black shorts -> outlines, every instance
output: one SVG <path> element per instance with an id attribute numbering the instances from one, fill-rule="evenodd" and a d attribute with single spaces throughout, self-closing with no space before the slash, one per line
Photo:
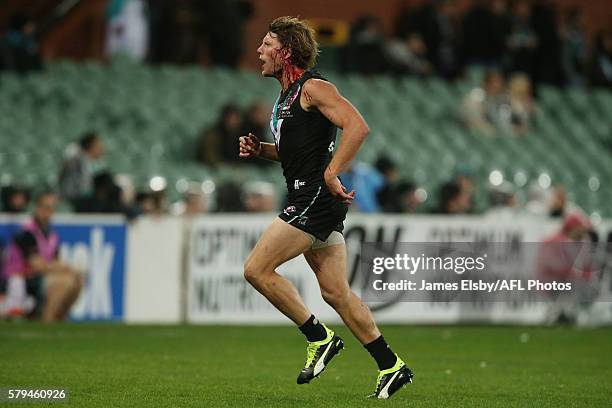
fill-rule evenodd
<path id="1" fill-rule="evenodd" d="M 326 241 L 330 234 L 334 231 L 342 233 L 344 226 L 343 221 L 345 220 L 348 206 L 332 196 L 324 183 L 304 191 L 293 191 L 289 194 L 288 203 L 284 210 L 279 214 L 279 218 L 291 225 L 312 235 L 322 241 Z"/>

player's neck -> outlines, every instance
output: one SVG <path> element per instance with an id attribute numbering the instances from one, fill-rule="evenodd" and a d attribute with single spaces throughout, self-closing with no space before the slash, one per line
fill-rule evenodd
<path id="1" fill-rule="evenodd" d="M 286 65 L 277 77 L 281 85 L 283 92 L 287 90 L 290 86 L 302 76 L 305 71 L 305 69 L 298 67 L 294 65 Z"/>

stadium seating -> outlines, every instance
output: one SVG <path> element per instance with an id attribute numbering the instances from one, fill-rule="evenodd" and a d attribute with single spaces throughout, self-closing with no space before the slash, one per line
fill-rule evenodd
<path id="1" fill-rule="evenodd" d="M 214 169 L 194 163 L 194 148 L 200 131 L 213 123 L 223 105 L 231 101 L 244 108 L 257 99 L 273 102 L 278 92 L 277 85 L 254 72 L 162 66 L 154 67 L 117 61 L 112 64 L 58 62 L 50 65 L 46 71 L 22 77 L 11 73 L 0 73 L 0 169 L 4 180 L 10 177 L 31 184 L 54 183 L 65 146 L 87 130 L 98 129 L 106 142 L 110 167 L 117 172 L 132 174 L 136 182 L 142 187 L 152 175 L 163 175 L 168 179 L 170 197 L 177 196 L 173 185 L 180 179 L 252 180 L 261 179 L 273 181 L 282 189 L 282 176 L 276 167 L 247 169 L 242 166 Z M 589 212 L 598 212 L 603 216 L 612 216 L 612 99 L 611 91 L 564 90 L 543 86 L 538 89 L 538 112 L 536 126 L 523 138 L 506 135 L 490 138 L 467 130 L 458 119 L 458 107 L 464 94 L 479 81 L 478 73 L 471 73 L 459 82 L 449 83 L 435 78 L 423 80 L 412 77 L 396 78 L 385 76 L 370 78 L 352 75 L 329 74 L 339 88 L 361 111 L 372 129 L 372 136 L 360 153 L 360 159 L 371 163 L 383 152 L 399 164 L 402 177 L 414 180 L 434 196 L 438 186 L 452 176 L 458 167 L 471 168 L 479 189 L 476 195 L 478 210 L 485 210 L 488 176 L 492 170 L 500 170 L 506 179 L 513 181 L 517 172 L 528 176 L 519 186 L 523 190 L 543 172 L 566 186 L 570 198 Z M 434 203 L 431 198 L 427 203 L 430 208 Z"/>

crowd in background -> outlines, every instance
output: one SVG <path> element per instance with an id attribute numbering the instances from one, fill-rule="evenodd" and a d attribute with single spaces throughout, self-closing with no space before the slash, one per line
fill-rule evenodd
<path id="1" fill-rule="evenodd" d="M 397 14 L 392 37 L 385 35 L 380 19 L 374 16 L 364 16 L 352 24 L 349 43 L 345 48 L 341 59 L 343 72 L 356 72 L 366 74 L 394 73 L 424 76 L 437 75 L 451 80 L 461 75 L 467 67 L 475 65 L 510 73 L 523 72 L 536 84 L 545 83 L 561 86 L 612 86 L 612 29 L 598 32 L 595 39 L 587 38 L 582 9 L 578 7 L 567 10 L 558 10 L 557 5 L 552 1 L 504 0 L 474 0 L 466 12 L 460 12 L 456 2 L 451 0 L 429 0 L 416 7 L 405 7 Z"/>
<path id="2" fill-rule="evenodd" d="M 285 199 L 277 193 L 281 190 L 268 181 L 245 182 L 241 183 L 235 180 L 195 182 L 184 179 L 175 186 L 168 186 L 162 177 L 153 177 L 146 189 L 137 190 L 131 177 L 125 174 L 115 174 L 104 161 L 104 140 L 97 132 L 87 132 L 75 145 L 68 146 L 66 156 L 58 167 L 58 183 L 53 188 L 58 194 L 66 210 L 80 213 L 124 214 L 130 220 L 142 215 L 195 215 L 213 212 L 273 212 L 282 207 Z M 482 209 L 474 206 L 475 182 L 471 168 L 457 168 L 453 178 L 439 186 L 436 191 L 427 191 L 399 173 L 397 166 L 389 157 L 382 155 L 372 164 L 356 160 L 340 177 L 346 188 L 358 192 L 350 211 L 365 213 L 390 213 L 405 214 L 424 213 L 454 215 L 482 213 Z M 528 197 L 521 196 L 512 183 L 505 182 L 499 185 L 489 184 L 486 214 L 510 218 L 520 213 L 549 217 L 563 217 L 569 211 L 580 210 L 569 201 L 563 185 L 543 186 L 536 181 L 528 189 Z M 235 141 L 244 130 L 240 125 L 243 113 L 233 105 L 228 105 L 223 109 L 218 123 L 202 132 L 202 142 L 215 137 L 225 140 Z M 0 189 L 1 213 L 24 214 L 33 206 L 31 187 L 18 184 L 6 184 Z M 233 156 L 231 146 L 227 146 L 228 161 L 221 155 L 212 155 L 218 160 L 209 164 L 197 149 L 195 160 L 203 159 L 210 165 L 244 166 L 248 169 L 252 164 L 237 159 L 237 144 Z M 234 119 L 236 127 L 217 132 L 228 114 L 237 115 Z M 176 188 L 181 194 L 177 201 L 169 202 L 168 188 Z M 260 103 L 255 103 L 248 112 L 259 109 Z M 268 132 L 261 132 L 262 138 L 266 140 Z M 272 163 L 256 159 L 263 163 Z"/>
<path id="3" fill-rule="evenodd" d="M 374 16 L 363 16 L 352 23 L 348 42 L 341 51 L 340 71 L 367 74 L 396 73 L 422 76 L 437 75 L 451 80 L 461 75 L 467 66 L 479 65 L 486 70 L 482 84 L 468 92 L 458 107 L 458 115 L 465 125 L 488 135 L 506 131 L 521 136 L 527 133 L 538 111 L 533 97 L 536 84 L 612 86 L 612 30 L 599 32 L 594 40 L 586 37 L 583 11 L 578 7 L 561 10 L 551 1 L 474 0 L 468 9 L 460 12 L 456 2 L 449 0 L 427 0 L 398 9 L 391 36 L 386 36 L 380 20 Z M 181 1 L 113 0 L 108 2 L 106 51 L 108 55 L 127 54 L 140 61 L 186 64 L 202 62 L 202 54 L 209 64 L 237 68 L 243 51 L 243 25 L 253 13 L 252 4 L 246 1 L 209 2 Z M 75 212 L 118 212 L 134 217 L 142 213 L 160 213 L 197 209 L 201 211 L 249 211 L 272 210 L 283 200 L 274 196 L 275 189 L 264 182 L 251 187 L 245 192 L 231 182 L 216 187 L 214 202 L 195 186 L 185 187 L 181 203 L 168 204 L 163 187 L 136 192 L 128 176 L 118 175 L 102 165 L 104 153 L 103 137 L 94 132 L 83 136 L 60 166 L 57 188 L 64 203 Z M 258 160 L 238 160 L 235 139 L 251 131 L 264 140 L 269 140 L 268 125 L 270 106 L 257 101 L 244 112 L 234 104 L 224 106 L 217 121 L 201 131 L 193 159 L 210 167 L 248 165 L 267 166 L 269 162 Z M 356 163 L 343 176 L 345 183 L 359 191 L 355 209 L 365 212 L 416 212 L 424 199 L 412 181 L 398 181 L 394 163 L 382 156 L 376 163 Z M 39 54 L 35 22 L 26 16 L 15 15 L 0 42 L 0 69 L 11 69 L 20 72 L 43 69 L 45 64 Z M 471 213 L 470 188 L 452 179 L 440 188 L 436 206 L 429 200 L 427 208 L 442 213 Z M 2 187 L 2 212 L 22 212 L 27 208 L 31 195 L 28 186 L 9 184 Z M 505 196 L 505 192 L 496 192 L 495 197 Z M 498 200 L 491 198 L 491 204 L 496 207 Z"/>
<path id="4" fill-rule="evenodd" d="M 587 38 L 583 10 L 579 7 L 560 9 L 555 2 L 547 0 L 473 0 L 466 10 L 462 10 L 454 0 L 424 0 L 419 2 L 407 2 L 397 11 L 391 35 L 387 35 L 378 16 L 365 15 L 352 22 L 348 42 L 342 46 L 338 68 L 343 72 L 356 72 L 366 74 L 394 73 L 424 76 L 435 75 L 450 79 L 460 76 L 467 67 L 476 65 L 508 72 L 524 72 L 535 84 L 546 83 L 561 86 L 612 86 L 612 32 L 611 28 L 595 33 L 595 38 Z M 231 0 L 222 2 L 130 0 L 110 0 L 107 9 L 106 56 L 127 55 L 138 61 L 155 63 L 202 64 L 238 68 L 244 51 L 244 25 L 254 13 L 253 3 L 243 0 Z M 38 51 L 36 23 L 24 15 L 16 15 L 11 20 L 9 29 L 0 43 L 0 67 L 21 71 L 40 68 L 42 64 Z"/>

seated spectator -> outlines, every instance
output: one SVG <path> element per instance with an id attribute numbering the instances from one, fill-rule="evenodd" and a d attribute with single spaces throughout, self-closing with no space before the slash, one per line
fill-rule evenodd
<path id="1" fill-rule="evenodd" d="M 272 109 L 266 102 L 259 100 L 252 103 L 247 110 L 242 133 L 245 134 L 250 132 L 257 136 L 262 142 L 273 142 L 270 130 L 270 120 Z"/>
<path id="2" fill-rule="evenodd" d="M 382 211 L 388 213 L 414 213 L 421 203 L 415 193 L 417 188 L 412 183 L 399 180 L 396 166 L 387 156 L 381 156 L 376 162 L 375 167 L 384 177 L 384 184 L 377 194 L 379 204 Z"/>
<path id="3" fill-rule="evenodd" d="M 427 47 L 421 35 L 417 33 L 410 33 L 406 39 L 392 39 L 387 45 L 386 50 L 390 61 L 393 65 L 395 71 L 401 74 L 405 73 L 420 76 L 428 76 L 432 71 L 432 65 L 427 59 Z"/>
<path id="4" fill-rule="evenodd" d="M 519 210 L 514 188 L 509 182 L 505 182 L 500 185 L 491 188 L 489 192 L 489 198 L 490 206 L 485 215 L 497 221 L 511 221 L 518 215 Z"/>
<path id="5" fill-rule="evenodd" d="M 242 190 L 235 182 L 230 181 L 220 185 L 216 192 L 217 199 L 216 200 L 216 212 L 242 212 L 246 211 L 243 201 L 236 198 L 242 196 Z"/>
<path id="6" fill-rule="evenodd" d="M 271 212 L 277 209 L 277 202 L 276 191 L 273 184 L 266 182 L 252 182 L 246 184 L 244 188 L 243 199 L 245 210 L 248 212 Z"/>
<path id="7" fill-rule="evenodd" d="M 69 201 L 74 205 L 76 200 L 89 196 L 93 191 L 93 176 L 100 170 L 102 166 L 100 161 L 105 151 L 103 142 L 97 132 L 88 132 L 80 139 L 78 148 L 76 152 L 69 154 L 62 164 L 59 176 L 59 190 L 61 198 Z"/>
<path id="8" fill-rule="evenodd" d="M 442 185 L 439 192 L 438 205 L 437 209 L 434 212 L 438 214 L 445 214 L 452 215 L 469 213 L 471 206 L 471 197 L 468 192 L 462 190 L 462 189 L 458 182 L 454 181 L 450 181 Z"/>
<path id="9" fill-rule="evenodd" d="M 136 211 L 138 215 L 145 215 L 159 217 L 167 213 L 168 204 L 165 190 L 161 190 L 157 191 L 141 191 L 136 194 Z"/>
<path id="10" fill-rule="evenodd" d="M 78 199 L 74 201 L 74 211 L 78 213 L 121 213 L 126 212 L 126 208 L 122 205 L 121 198 L 121 190 L 115 183 L 112 175 L 107 172 L 103 172 L 96 175 L 93 180 L 93 194 Z"/>
<path id="11" fill-rule="evenodd" d="M 535 107 L 533 99 L 531 81 L 527 75 L 521 73 L 517 73 L 512 75 L 509 86 L 509 96 L 511 111 L 510 125 L 515 134 L 521 136 L 528 132 L 532 124 L 535 113 Z"/>
<path id="12" fill-rule="evenodd" d="M 404 181 L 397 183 L 394 194 L 398 197 L 394 201 L 392 206 L 383 207 L 383 212 L 400 213 L 415 213 L 419 211 L 422 203 L 422 198 L 417 193 L 417 188 L 413 183 Z"/>
<path id="13" fill-rule="evenodd" d="M 58 259 L 59 247 L 59 237 L 51 226 L 51 219 L 55 211 L 58 199 L 56 194 L 52 192 L 45 192 L 36 198 L 34 213 L 32 219 L 26 223 L 21 231 L 14 236 L 7 250 L 4 267 L 4 272 L 7 279 L 7 289 L 6 308 L 10 316 L 16 317 L 27 316 L 36 318 L 41 316 L 44 321 L 62 320 L 66 318 L 71 307 L 79 295 L 83 283 L 81 274 Z"/>
<path id="14" fill-rule="evenodd" d="M 550 208 L 549 204 L 551 197 L 551 193 L 550 189 L 542 187 L 537 181 L 533 181 L 528 187 L 528 200 L 525 206 L 525 210 L 526 210 L 528 214 L 540 217 L 548 216 Z"/>
<path id="15" fill-rule="evenodd" d="M 561 184 L 557 184 L 553 186 L 553 187 L 548 200 L 548 213 L 550 217 L 557 218 L 563 218 L 568 214 L 581 213 L 582 209 L 575 203 L 568 200 L 566 191 L 565 187 Z"/>
<path id="16" fill-rule="evenodd" d="M 245 135 L 251 133 L 258 137 L 262 142 L 273 142 L 270 130 L 270 118 L 272 109 L 263 101 L 256 101 L 247 108 L 245 122 L 241 135 Z M 256 158 L 246 158 L 246 162 L 257 166 L 264 167 L 274 164 L 274 162 L 269 160 L 263 160 Z"/>
<path id="17" fill-rule="evenodd" d="M 378 193 L 384 186 L 385 181 L 383 176 L 373 167 L 368 164 L 361 162 L 353 162 L 345 172 L 340 175 L 343 184 L 349 192 L 354 190 L 356 193 L 352 206 L 355 210 L 367 213 L 380 212 L 380 206 L 378 200 Z"/>
<path id="18" fill-rule="evenodd" d="M 29 189 L 18 185 L 9 185 L 2 188 L 0 194 L 2 204 L 1 211 L 7 213 L 22 213 L 27 211 L 30 199 L 30 194 Z"/>
<path id="19" fill-rule="evenodd" d="M 170 214 L 177 216 L 192 217 L 209 212 L 209 197 L 203 191 L 200 183 L 191 183 L 187 189 L 182 195 L 181 200 L 172 204 Z"/>
<path id="20" fill-rule="evenodd" d="M 36 25 L 34 21 L 27 16 L 22 14 L 16 14 L 10 18 L 10 26 L 4 38 L 0 40 L 0 69 L 12 70 L 21 73 L 26 73 L 30 71 L 43 69 L 43 64 L 40 55 L 37 41 L 35 37 L 36 31 Z"/>
<path id="21" fill-rule="evenodd" d="M 488 71 L 484 76 L 482 88 L 475 88 L 465 97 L 462 105 L 461 114 L 463 120 L 467 126 L 491 136 L 495 134 L 497 127 L 501 126 L 503 117 L 501 107 L 508 104 L 503 75 L 498 71 Z"/>
<path id="22" fill-rule="evenodd" d="M 612 30 L 603 31 L 598 34 L 596 40 L 595 48 L 591 65 L 591 85 L 599 87 L 612 88 Z"/>
<path id="23" fill-rule="evenodd" d="M 238 152 L 238 140 L 241 135 L 243 128 L 243 121 L 242 114 L 238 107 L 232 104 L 228 104 L 222 108 L 221 116 L 216 124 L 204 131 L 200 137 L 196 159 L 203 163 L 215 166 L 221 163 L 235 163 L 239 161 Z"/>

